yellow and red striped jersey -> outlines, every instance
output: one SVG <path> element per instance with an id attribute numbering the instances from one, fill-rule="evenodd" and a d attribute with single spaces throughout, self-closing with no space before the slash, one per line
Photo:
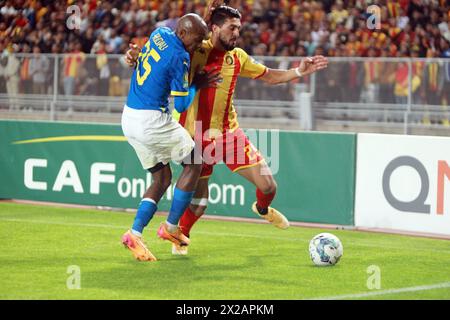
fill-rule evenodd
<path id="1" fill-rule="evenodd" d="M 257 62 L 247 54 L 244 50 L 237 48 L 230 51 L 221 51 L 213 47 L 211 40 L 203 41 L 202 48 L 196 51 L 191 58 L 191 66 L 190 77 L 191 81 L 196 71 L 204 70 L 211 70 L 213 67 L 218 69 L 223 80 L 216 88 L 206 88 L 198 91 L 190 108 L 180 116 L 180 122 L 193 137 L 196 132 L 195 127 L 195 121 L 201 121 L 202 125 L 202 134 L 209 130 L 209 139 L 212 139 L 226 132 L 232 132 L 239 127 L 236 111 L 233 102 L 233 97 L 238 76 L 256 79 L 264 75 L 267 71 L 267 67 Z"/>
<path id="2" fill-rule="evenodd" d="M 81 52 L 75 52 L 77 53 L 73 53 L 67 54 L 64 58 L 64 76 L 67 77 L 76 77 L 78 76 L 81 65 L 85 60 L 85 54 Z"/>
<path id="3" fill-rule="evenodd" d="M 387 4 L 388 10 L 390 17 L 398 18 L 400 14 L 400 11 L 401 5 L 395 1 L 388 1 Z"/>

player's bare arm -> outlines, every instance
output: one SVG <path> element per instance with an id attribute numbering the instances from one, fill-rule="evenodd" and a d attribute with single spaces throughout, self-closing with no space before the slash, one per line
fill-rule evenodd
<path id="1" fill-rule="evenodd" d="M 259 79 L 269 84 L 278 84 L 288 82 L 295 79 L 308 75 L 323 69 L 327 68 L 328 64 L 328 59 L 323 56 L 320 55 L 316 56 L 303 58 L 300 63 L 299 67 L 287 70 L 275 69 L 268 69 L 266 73 L 261 77 Z"/>

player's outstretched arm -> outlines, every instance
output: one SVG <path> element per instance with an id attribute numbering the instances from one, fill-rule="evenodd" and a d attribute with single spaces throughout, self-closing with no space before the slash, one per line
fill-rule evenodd
<path id="1" fill-rule="evenodd" d="M 318 56 L 308 57 L 301 60 L 299 67 L 287 70 L 277 69 L 270 69 L 261 77 L 259 79 L 269 84 L 278 84 L 287 82 L 297 78 L 305 76 L 326 68 L 328 65 L 328 60 L 325 56 Z"/>

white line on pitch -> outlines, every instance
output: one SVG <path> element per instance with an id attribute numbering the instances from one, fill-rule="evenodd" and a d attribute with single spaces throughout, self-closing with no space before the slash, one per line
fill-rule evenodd
<path id="1" fill-rule="evenodd" d="M 417 286 L 413 287 L 409 287 L 394 289 L 390 289 L 377 291 L 373 291 L 364 293 L 350 294 L 334 296 L 324 297 L 313 298 L 309 300 L 334 300 L 355 299 L 368 297 L 377 296 L 395 294 L 399 293 L 414 292 L 424 291 L 436 289 L 450 288 L 450 282 L 443 282 L 445 283 L 440 283 L 432 285 Z"/>
<path id="2" fill-rule="evenodd" d="M 121 229 L 123 230 L 127 228 L 126 226 L 121 226 L 105 224 L 87 223 L 79 223 L 61 222 L 49 221 L 26 219 L 4 218 L 0 218 L 0 221 L 15 222 L 20 222 L 42 224 L 55 225 L 68 226 L 83 227 L 104 228 Z M 196 233 L 206 235 L 222 236 L 243 237 L 247 238 L 268 239 L 286 241 L 292 242 L 305 241 L 309 241 L 309 238 L 298 237 L 292 238 L 281 237 L 266 235 L 250 234 L 232 233 L 216 232 L 200 231 L 196 231 Z M 370 243 L 359 241 L 353 245 L 367 247 L 387 247 L 391 249 L 395 249 L 402 250 L 406 247 L 396 246 L 388 246 L 384 243 L 380 244 L 374 243 Z M 419 248 L 415 247 L 414 250 L 431 252 L 450 253 L 450 251 L 446 250 L 435 249 L 429 248 Z M 146 230 L 153 230 L 151 227 Z"/>
<path id="3" fill-rule="evenodd" d="M 121 229 L 123 230 L 127 228 L 126 226 L 121 226 L 105 224 L 83 223 L 58 222 L 52 221 L 47 221 L 26 219 L 4 218 L 0 218 L 0 221 L 15 222 L 20 222 L 42 224 L 57 225 L 66 226 L 85 227 Z M 290 241 L 308 241 L 311 239 L 297 237 L 295 238 L 289 238 L 269 236 L 264 235 L 250 234 L 229 233 L 219 232 L 196 231 L 196 233 L 205 235 L 226 236 L 244 237 L 255 238 L 261 238 Z M 148 228 L 146 230 L 152 230 L 156 231 L 156 229 Z"/>

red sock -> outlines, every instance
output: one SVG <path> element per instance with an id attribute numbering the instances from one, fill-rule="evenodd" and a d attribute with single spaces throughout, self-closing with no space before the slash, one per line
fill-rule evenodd
<path id="1" fill-rule="evenodd" d="M 261 191 L 258 188 L 256 191 L 257 202 L 257 206 L 262 209 L 266 209 L 269 207 L 275 196 L 276 192 L 265 194 Z"/>
<path id="2" fill-rule="evenodd" d="M 179 222 L 179 227 L 180 225 L 181 230 L 185 236 L 189 237 L 189 234 L 192 227 L 201 216 L 196 216 L 189 207 L 187 207 L 182 216 Z"/>

